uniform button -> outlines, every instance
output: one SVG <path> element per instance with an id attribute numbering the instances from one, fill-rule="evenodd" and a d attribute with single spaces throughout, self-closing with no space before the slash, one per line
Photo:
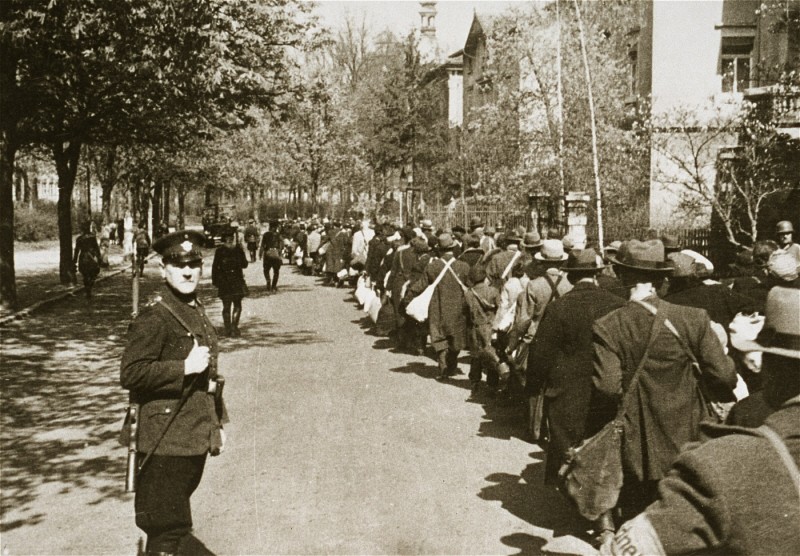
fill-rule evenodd
<path id="1" fill-rule="evenodd" d="M 170 408 L 166 408 L 165 411 L 165 413 L 171 413 L 171 409 Z"/>

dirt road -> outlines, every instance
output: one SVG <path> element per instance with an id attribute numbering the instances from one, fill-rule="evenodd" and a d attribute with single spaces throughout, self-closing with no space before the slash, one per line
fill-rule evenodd
<path id="1" fill-rule="evenodd" d="M 315 279 L 284 270 L 279 294 L 267 296 L 257 264 L 246 270 L 252 294 L 244 302 L 241 339 L 224 339 L 220 365 L 227 379 L 226 396 L 231 418 L 227 453 L 209 461 L 202 484 L 192 500 L 195 526 L 192 554 L 484 554 L 589 553 L 592 548 L 570 535 L 578 526 L 560 497 L 542 485 L 543 465 L 539 448 L 522 440 L 515 407 L 491 401 L 467 402 L 469 390 L 465 375 L 445 384 L 433 380 L 436 370 L 432 359 L 392 353 L 386 340 L 368 334 L 347 290 L 320 287 Z M 77 296 L 0 331 L 2 418 L 2 548 L 11 554 L 133 554 L 140 535 L 134 524 L 132 496 L 123 493 L 125 450 L 115 442 L 127 398 L 118 385 L 118 366 L 129 310 L 127 274 L 102 282 L 92 306 Z M 213 320 L 219 321 L 219 304 L 206 278 L 201 288 Z M 146 294 L 160 286 L 156 266 L 150 263 L 143 288 Z"/>

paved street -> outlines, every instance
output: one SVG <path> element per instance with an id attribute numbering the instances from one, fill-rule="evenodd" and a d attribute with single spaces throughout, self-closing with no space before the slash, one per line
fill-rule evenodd
<path id="1" fill-rule="evenodd" d="M 217 554 L 519 554 L 592 552 L 588 545 L 568 535 L 576 529 L 563 500 L 542 485 L 543 465 L 539 448 L 521 439 L 516 406 L 465 402 L 470 392 L 465 375 L 445 385 L 434 380 L 436 369 L 431 359 L 392 353 L 387 340 L 370 335 L 347 290 L 319 287 L 315 278 L 301 276 L 284 266 L 280 293 L 267 297 L 258 264 L 246 269 L 252 295 L 245 300 L 241 339 L 224 339 L 220 367 L 227 380 L 226 397 L 231 419 L 227 452 L 209 460 L 203 482 L 193 498 L 195 528 L 193 554 Z M 124 273 L 99 284 L 92 307 L 79 294 L 0 330 L 2 374 L 2 548 L 10 554 L 133 554 L 140 535 L 133 522 L 132 496 L 123 493 L 125 450 L 115 442 L 127 400 L 118 383 L 118 366 L 130 307 L 128 274 Z M 220 321 L 219 306 L 207 277 L 200 291 L 215 322 Z M 146 296 L 160 284 L 156 265 L 150 262 L 143 287 Z"/>

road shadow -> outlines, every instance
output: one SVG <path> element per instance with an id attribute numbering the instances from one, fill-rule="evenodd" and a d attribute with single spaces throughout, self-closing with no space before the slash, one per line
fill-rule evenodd
<path id="1" fill-rule="evenodd" d="M 531 441 L 527 429 L 527 406 L 526 402 L 508 394 L 499 394 L 495 397 L 489 397 L 485 391 L 481 391 L 478 395 L 470 398 L 468 402 L 480 404 L 485 412 L 478 430 L 478 436 L 495 438 L 507 440 L 514 438 L 527 442 Z"/>
<path id="2" fill-rule="evenodd" d="M 577 554 L 589 549 L 587 531 L 592 525 L 579 515 L 570 502 L 552 487 L 544 484 L 544 453 L 531 453 L 534 460 L 518 475 L 507 473 L 493 473 L 484 478 L 489 484 L 478 493 L 478 497 L 487 501 L 500 502 L 502 507 L 513 515 L 538 528 L 553 531 L 553 538 L 520 533 L 515 533 L 501 537 L 501 541 L 508 546 L 519 549 L 519 554 L 551 554 L 556 553 Z M 576 537 L 568 540 L 562 537 Z"/>
<path id="3" fill-rule="evenodd" d="M 417 361 L 413 361 L 402 367 L 397 367 L 389 369 L 392 372 L 408 374 L 414 374 L 422 378 L 429 379 L 436 379 L 440 374 L 439 369 L 437 364 Z M 459 388 L 466 389 L 470 389 L 470 384 L 465 374 L 459 374 L 448 378 L 440 383 L 451 385 Z"/>
<path id="4" fill-rule="evenodd" d="M 182 540 L 180 545 L 179 554 L 190 556 L 216 556 L 214 552 L 210 550 L 207 546 L 193 534 L 190 534 Z"/>

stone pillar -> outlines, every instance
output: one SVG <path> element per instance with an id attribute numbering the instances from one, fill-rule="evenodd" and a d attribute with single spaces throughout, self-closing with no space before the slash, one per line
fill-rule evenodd
<path id="1" fill-rule="evenodd" d="M 549 195 L 539 190 L 535 190 L 528 194 L 528 204 L 530 219 L 529 231 L 535 231 L 540 232 L 542 228 L 543 213 L 546 209 Z"/>
<path id="2" fill-rule="evenodd" d="M 587 212 L 588 206 L 591 199 L 589 195 L 583 192 L 568 192 L 565 198 L 565 202 L 567 218 L 567 235 L 573 240 L 576 249 L 585 249 L 587 240 L 586 227 L 588 221 Z"/>

